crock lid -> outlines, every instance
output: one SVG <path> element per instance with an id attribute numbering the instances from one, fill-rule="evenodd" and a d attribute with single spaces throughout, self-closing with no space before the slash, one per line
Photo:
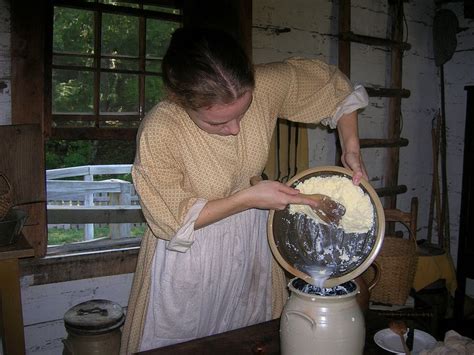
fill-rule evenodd
<path id="1" fill-rule="evenodd" d="M 300 213 L 290 214 L 288 205 L 284 210 L 279 211 L 271 210 L 268 219 L 268 238 L 271 249 L 277 261 L 286 271 L 310 284 L 318 284 L 309 271 L 315 268 L 325 268 L 330 265 L 334 268 L 331 275 L 324 283 L 323 287 L 333 287 L 354 279 L 365 271 L 375 259 L 382 245 L 385 228 L 385 220 L 383 208 L 377 193 L 366 180 L 362 180 L 359 186 L 369 197 L 373 212 L 374 220 L 371 229 L 366 233 L 347 233 L 340 228 L 320 223 Z M 296 175 L 286 183 L 293 188 L 299 183 L 313 177 L 326 177 L 339 176 L 352 180 L 352 172 L 345 168 L 334 166 L 323 166 L 306 170 Z M 323 252 L 319 249 L 321 245 L 326 247 Z"/>
<path id="2" fill-rule="evenodd" d="M 122 307 L 118 304 L 108 300 L 98 299 L 100 300 L 92 300 L 81 303 L 69 309 L 64 316 L 64 321 L 66 329 L 79 333 L 93 333 L 95 334 L 109 331 L 121 326 L 124 321 L 124 316 Z"/>

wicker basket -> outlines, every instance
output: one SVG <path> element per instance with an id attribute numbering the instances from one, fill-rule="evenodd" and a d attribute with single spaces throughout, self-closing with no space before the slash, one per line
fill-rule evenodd
<path id="1" fill-rule="evenodd" d="M 0 171 L 0 220 L 3 220 L 12 206 L 13 204 L 13 192 L 12 187 L 9 181 L 6 176 L 2 173 Z"/>
<path id="2" fill-rule="evenodd" d="M 380 270 L 380 279 L 371 292 L 370 301 L 375 302 L 394 305 L 404 305 L 406 302 L 413 284 L 417 263 L 417 251 L 416 240 L 410 236 L 408 240 L 404 238 L 385 236 L 381 250 L 375 260 L 379 264 Z M 369 269 L 364 273 L 364 278 L 373 278 L 373 270 Z"/>

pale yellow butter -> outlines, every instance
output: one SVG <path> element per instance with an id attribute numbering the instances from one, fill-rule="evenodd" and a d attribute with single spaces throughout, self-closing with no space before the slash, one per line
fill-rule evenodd
<path id="1" fill-rule="evenodd" d="M 323 194 L 342 204 L 347 209 L 340 222 L 339 226 L 347 233 L 365 233 L 369 231 L 374 222 L 374 211 L 369 197 L 359 186 L 355 186 L 350 179 L 340 176 L 333 176 L 329 177 L 312 177 L 304 181 L 299 183 L 294 187 L 302 193 L 307 194 Z M 319 223 L 324 223 L 314 212 L 309 206 L 291 204 L 288 209 L 291 214 L 302 213 L 315 220 Z"/>

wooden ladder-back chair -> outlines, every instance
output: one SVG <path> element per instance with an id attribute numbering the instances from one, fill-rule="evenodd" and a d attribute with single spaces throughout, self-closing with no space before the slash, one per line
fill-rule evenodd
<path id="1" fill-rule="evenodd" d="M 394 224 L 397 222 L 404 224 L 411 236 L 416 240 L 417 221 L 418 209 L 418 197 L 412 197 L 411 202 L 410 211 L 406 212 L 398 209 L 384 209 L 385 218 L 386 224 L 386 233 L 391 234 L 391 228 L 388 228 L 390 224 Z"/>

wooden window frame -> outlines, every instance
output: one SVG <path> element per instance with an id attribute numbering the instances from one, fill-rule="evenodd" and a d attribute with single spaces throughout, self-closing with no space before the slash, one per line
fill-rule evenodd
<path id="1" fill-rule="evenodd" d="M 12 44 L 12 124 L 35 124 L 42 133 L 43 141 L 35 152 L 45 175 L 44 164 L 44 147 L 45 139 L 59 135 L 51 129 L 51 77 L 46 70 L 51 69 L 51 57 L 45 54 L 51 52 L 51 43 L 47 39 L 47 34 L 52 32 L 51 22 L 46 20 L 51 16 L 52 6 L 50 0 L 24 0 L 11 2 Z M 25 259 L 21 261 L 21 275 L 27 277 L 31 285 L 43 284 L 134 272 L 139 248 L 139 240 L 131 241 L 125 240 L 91 243 L 87 246 L 83 245 L 81 250 L 67 246 L 63 248 L 54 248 L 46 254 L 46 204 L 42 203 L 39 207 L 37 228 L 31 233 L 30 243 L 35 245 L 35 256 L 43 258 Z M 207 26 L 223 28 L 234 34 L 251 56 L 252 6 L 252 0 L 208 0 L 204 1 L 160 0 L 137 0 L 134 2 L 152 5 L 182 3 L 184 26 Z M 107 128 L 106 133 L 95 134 L 92 130 L 84 131 L 78 130 L 70 135 L 71 139 L 112 139 L 119 135 L 121 139 L 135 139 L 136 129 L 118 129 L 114 132 Z M 44 201 L 46 199 L 45 176 L 39 182 Z M 76 3 L 79 7 L 80 1 L 68 1 Z M 60 132 L 66 137 L 66 132 Z"/>
<path id="2" fill-rule="evenodd" d="M 161 77 L 161 73 L 146 71 L 146 61 L 151 59 L 146 57 L 146 20 L 151 19 L 170 21 L 178 23 L 183 23 L 183 15 L 148 10 L 143 8 L 144 5 L 151 5 L 182 9 L 182 0 L 126 0 L 132 4 L 136 4 L 140 8 L 134 8 L 104 4 L 99 2 L 86 2 L 82 0 L 52 0 L 46 27 L 47 31 L 46 36 L 48 49 L 46 57 L 46 63 L 45 73 L 51 73 L 55 69 L 86 71 L 92 72 L 94 77 L 93 92 L 93 112 L 89 114 L 54 113 L 51 108 L 52 96 L 45 101 L 46 109 L 50 114 L 45 116 L 45 124 L 49 138 L 55 139 L 78 140 L 88 139 L 93 140 L 106 140 L 110 139 L 127 140 L 135 140 L 138 124 L 145 114 L 145 79 L 152 76 Z M 58 54 L 53 53 L 52 45 L 53 13 L 56 6 L 66 8 L 71 8 L 90 11 L 94 12 L 94 54 L 89 57 L 94 60 L 91 67 L 67 65 L 57 65 L 52 62 L 53 56 Z M 103 68 L 101 64 L 102 59 L 111 57 L 103 55 L 101 46 L 102 18 L 103 14 L 110 14 L 132 16 L 138 17 L 139 25 L 139 51 L 138 56 L 129 59 L 138 59 L 139 66 L 137 70 Z M 103 73 L 138 75 L 139 97 L 138 112 L 121 113 L 115 112 L 100 112 L 100 87 L 101 77 Z M 93 122 L 94 127 L 55 127 L 54 122 L 63 120 L 84 121 Z M 135 123 L 135 127 L 119 128 L 110 128 L 101 126 L 105 117 L 109 120 L 114 120 L 122 122 L 127 121 Z M 49 76 L 47 84 L 51 87 L 51 76 Z"/>

